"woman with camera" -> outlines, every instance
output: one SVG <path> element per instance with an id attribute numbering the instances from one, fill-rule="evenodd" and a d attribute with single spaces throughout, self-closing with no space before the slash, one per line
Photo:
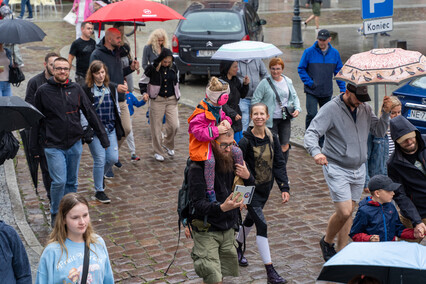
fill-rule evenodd
<path id="1" fill-rule="evenodd" d="M 90 150 L 94 161 L 93 168 L 93 175 L 95 188 L 96 192 L 94 198 L 103 203 L 110 203 L 110 200 L 103 190 L 105 190 L 103 181 L 105 173 L 110 170 L 112 166 L 118 161 L 118 145 L 117 140 L 124 136 L 124 132 L 119 115 L 118 96 L 116 89 L 109 81 L 108 71 L 106 65 L 99 60 L 95 60 L 90 65 L 86 75 L 86 84 L 83 88 L 86 94 L 92 103 L 94 108 L 105 128 L 110 142 L 110 147 L 104 149 L 95 133 L 93 140 L 89 145 Z M 85 137 L 86 141 L 91 137 Z"/>
<path id="2" fill-rule="evenodd" d="M 289 153 L 290 143 L 289 145 L 291 130 L 291 119 L 297 117 L 301 111 L 299 99 L 291 79 L 282 74 L 284 69 L 284 61 L 280 58 L 272 58 L 269 63 L 270 75 L 261 81 L 255 91 L 251 103 L 252 105 L 261 102 L 267 105 L 270 115 L 268 120 L 266 126 L 271 129 L 274 134 L 278 135 L 284 158 L 287 163 Z"/>

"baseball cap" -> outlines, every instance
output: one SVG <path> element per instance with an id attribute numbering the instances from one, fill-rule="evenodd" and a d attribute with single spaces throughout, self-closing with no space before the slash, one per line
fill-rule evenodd
<path id="1" fill-rule="evenodd" d="M 364 102 L 371 101 L 371 99 L 368 93 L 368 88 L 365 86 L 359 86 L 357 87 L 349 83 L 347 85 L 347 90 L 348 90 L 352 93 L 354 93 L 356 97 L 360 102 Z"/>
<path id="2" fill-rule="evenodd" d="M 328 30 L 327 29 L 323 29 L 319 31 L 317 37 L 317 39 L 324 40 L 328 39 L 330 36 L 330 34 Z"/>
<path id="3" fill-rule="evenodd" d="M 370 193 L 376 190 L 382 189 L 388 191 L 394 191 L 398 189 L 401 185 L 402 184 L 394 183 L 388 176 L 382 175 L 375 175 L 375 176 L 371 178 L 368 184 L 368 187 L 370 191 Z"/>
<path id="4" fill-rule="evenodd" d="M 399 144 L 406 140 L 407 139 L 416 137 L 416 132 L 414 131 L 412 131 L 402 136 L 395 141 Z"/>

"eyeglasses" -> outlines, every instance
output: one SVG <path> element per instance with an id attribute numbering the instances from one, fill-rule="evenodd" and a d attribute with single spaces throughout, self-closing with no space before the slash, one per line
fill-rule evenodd
<path id="1" fill-rule="evenodd" d="M 54 70 L 59 71 L 63 71 L 67 72 L 70 71 L 70 68 L 55 67 Z"/>
<path id="2" fill-rule="evenodd" d="M 220 143 L 216 140 L 214 140 L 220 147 L 222 150 L 226 150 L 229 146 L 231 148 L 236 145 L 235 141 L 230 143 Z"/>
<path id="3" fill-rule="evenodd" d="M 280 68 L 270 68 L 271 71 L 281 71 L 284 69 Z"/>

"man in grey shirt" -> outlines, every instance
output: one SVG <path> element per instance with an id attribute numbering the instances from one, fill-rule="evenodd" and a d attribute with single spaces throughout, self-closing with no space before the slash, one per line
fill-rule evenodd
<path id="1" fill-rule="evenodd" d="M 330 259 L 336 252 L 334 248 L 334 240 L 337 234 L 337 250 L 342 249 L 348 243 L 348 236 L 352 222 L 352 213 L 356 202 L 360 200 L 365 180 L 365 162 L 367 158 L 367 141 L 369 132 L 378 137 L 383 137 L 387 130 L 390 117 L 391 102 L 389 97 L 384 96 L 381 118 L 377 118 L 368 104 L 364 103 L 371 100 L 366 86 L 356 87 L 348 83 L 345 93 L 333 99 L 321 108 L 306 131 L 304 139 L 304 145 L 308 152 L 313 156 L 316 163 L 323 166 L 323 171 L 325 179 L 329 188 L 331 197 L 335 207 L 335 211 L 329 220 L 325 235 L 320 242 L 324 260 Z M 324 148 L 319 147 L 319 138 L 325 134 Z"/>

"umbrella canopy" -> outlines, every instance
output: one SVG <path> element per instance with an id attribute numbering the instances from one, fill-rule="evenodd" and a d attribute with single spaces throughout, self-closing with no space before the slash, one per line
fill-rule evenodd
<path id="1" fill-rule="evenodd" d="M 28 166 L 30 173 L 36 192 L 37 195 L 38 193 L 37 189 L 38 187 L 38 177 L 39 159 L 37 158 L 32 157 L 29 150 L 30 145 L 29 138 L 29 133 L 30 131 L 26 129 L 20 131 L 21 138 L 24 148 L 24 150 Z"/>
<path id="2" fill-rule="evenodd" d="M 241 41 L 222 45 L 211 58 L 221 60 L 229 60 L 234 61 L 250 59 L 260 59 L 274 57 L 282 54 L 282 51 L 272 44 L 256 41 Z"/>
<path id="3" fill-rule="evenodd" d="M 185 19 L 184 17 L 174 10 L 165 5 L 156 2 L 141 0 L 124 0 L 106 6 L 101 8 L 86 19 L 87 22 L 100 23 L 120 21 L 132 21 L 130 22 L 139 21 L 143 22 L 152 21 L 164 21 Z"/>
<path id="4" fill-rule="evenodd" d="M 425 76 L 426 74 L 426 57 L 417 51 L 409 51 L 398 48 L 384 48 L 382 49 L 376 49 L 352 55 L 335 77 L 336 80 L 341 80 L 349 82 L 357 86 L 372 84 L 399 84 L 405 81 L 413 79 L 414 77 Z"/>
<path id="5" fill-rule="evenodd" d="M 9 97 L 0 97 L 0 131 L 12 131 L 33 126 L 37 125 L 38 121 L 43 117 L 43 114 L 34 107 L 23 100 L 19 97 L 15 96 Z"/>
<path id="6" fill-rule="evenodd" d="M 374 277 L 380 280 L 385 284 L 407 284 L 426 283 L 426 247 L 418 244 L 401 241 L 402 242 L 352 242 L 328 261 L 324 265 L 322 270 L 317 280 L 328 281 L 332 281 L 342 283 L 347 283 L 355 276 L 361 274 Z"/>
<path id="7" fill-rule="evenodd" d="M 13 44 L 20 44 L 29 42 L 42 41 L 46 34 L 35 24 L 29 21 L 25 20 L 12 18 L 13 19 L 4 19 L 0 21 L 0 42 L 4 43 Z"/>

